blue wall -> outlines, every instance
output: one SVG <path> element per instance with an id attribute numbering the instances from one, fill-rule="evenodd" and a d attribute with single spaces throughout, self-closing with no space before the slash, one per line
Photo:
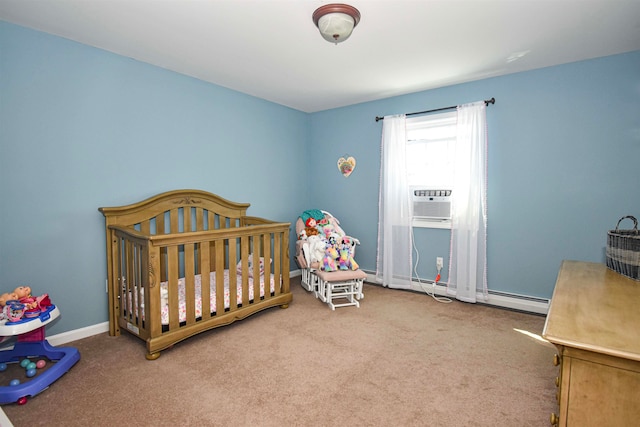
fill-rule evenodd
<path id="1" fill-rule="evenodd" d="M 489 289 L 550 298 L 561 259 L 603 261 L 606 233 L 622 215 L 640 215 L 640 201 L 635 188 L 640 180 L 640 51 L 401 96 L 353 106 L 308 114 L 64 39 L 0 21 L 0 291 L 9 291 L 21 284 L 30 284 L 36 294 L 49 293 L 63 314 L 47 331 L 50 335 L 107 321 L 104 221 L 97 207 L 127 204 L 173 188 L 195 188 L 210 191 L 231 200 L 252 203 L 249 214 L 292 222 L 302 210 L 316 207 L 329 210 L 342 220 L 343 228 L 361 240 L 357 260 L 364 269 L 375 272 L 381 122 L 375 123 L 375 116 L 425 110 L 495 97 L 496 104 L 488 107 L 489 139 Z M 448 230 L 418 230 L 415 236 L 420 255 L 419 276 L 430 280 L 435 276 L 435 256 L 448 257 Z M 336 160 L 345 153 L 357 158 L 357 167 L 348 179 L 337 173 Z"/>
<path id="2" fill-rule="evenodd" d="M 515 74 L 316 113 L 312 116 L 310 142 L 312 147 L 320 147 L 322 156 L 314 156 L 310 171 L 320 189 L 315 202 L 342 219 L 343 227 L 362 241 L 357 258 L 361 268 L 375 271 L 381 122 L 375 123 L 376 116 L 413 112 L 487 99 L 495 96 L 497 104 L 487 107 L 489 142 L 488 171 L 488 281 L 489 289 L 545 298 L 551 297 L 559 265 L 563 259 L 603 262 L 607 230 L 614 228 L 618 219 L 630 214 L 640 218 L 640 51 Z M 420 258 L 418 277 L 429 279 L 435 278 L 435 256 L 443 256 L 447 266 L 449 250 L 449 231 L 420 229 L 414 232 Z M 334 172 L 336 159 L 346 151 L 357 159 L 356 169 L 347 180 Z"/>
<path id="3" fill-rule="evenodd" d="M 300 160 L 307 157 L 309 118 L 307 114 L 198 80 L 57 37 L 0 22 L 0 197 L 0 292 L 12 291 L 18 285 L 29 284 L 36 295 L 48 292 L 63 314 L 47 333 L 58 333 L 107 321 L 105 245 L 104 219 L 97 209 L 102 206 L 118 206 L 138 201 L 164 191 L 182 188 L 194 188 L 213 192 L 233 201 L 252 203 L 249 214 L 287 222 L 295 221 L 296 213 L 304 210 L 307 189 L 299 177 L 304 175 L 304 166 Z"/>

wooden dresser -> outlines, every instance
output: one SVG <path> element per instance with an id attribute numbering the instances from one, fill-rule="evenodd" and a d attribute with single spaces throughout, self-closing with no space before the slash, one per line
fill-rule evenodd
<path id="1" fill-rule="evenodd" d="M 563 261 L 558 277 L 542 336 L 558 348 L 554 363 L 560 367 L 556 383 L 558 387 L 559 413 L 551 415 L 551 425 L 576 427 L 601 426 L 623 427 L 640 425 L 640 282 L 629 279 L 607 268 L 604 264 L 575 261 Z"/>

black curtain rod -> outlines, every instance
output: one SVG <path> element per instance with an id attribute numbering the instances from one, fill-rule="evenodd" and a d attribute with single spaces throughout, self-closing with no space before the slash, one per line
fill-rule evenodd
<path id="1" fill-rule="evenodd" d="M 455 109 L 459 106 L 448 106 L 450 107 L 446 107 L 435 109 L 418 112 L 408 113 L 407 112 L 406 116 L 410 116 L 415 115 L 424 114 L 448 110 Z M 490 104 L 495 104 L 495 98 L 492 97 L 491 99 L 487 100 L 484 101 L 487 106 Z M 384 117 L 376 116 L 375 121 L 377 122 L 381 120 L 384 120 Z"/>

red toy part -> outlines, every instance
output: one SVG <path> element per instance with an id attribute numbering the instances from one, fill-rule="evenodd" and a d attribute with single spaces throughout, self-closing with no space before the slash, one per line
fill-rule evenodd
<path id="1" fill-rule="evenodd" d="M 42 295 L 36 298 L 37 306 L 41 311 L 45 311 L 46 309 L 52 305 L 51 301 L 47 293 Z"/>

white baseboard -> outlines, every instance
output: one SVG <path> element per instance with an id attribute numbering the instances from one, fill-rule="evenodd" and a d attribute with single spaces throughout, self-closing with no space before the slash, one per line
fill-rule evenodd
<path id="1" fill-rule="evenodd" d="M 0 406 L 0 427 L 14 427 L 14 426 L 4 412 Z"/>
<path id="2" fill-rule="evenodd" d="M 104 322 L 99 324 L 94 325 L 74 330 L 46 337 L 47 341 L 53 346 L 63 345 L 78 340 L 109 331 L 109 322 Z"/>

